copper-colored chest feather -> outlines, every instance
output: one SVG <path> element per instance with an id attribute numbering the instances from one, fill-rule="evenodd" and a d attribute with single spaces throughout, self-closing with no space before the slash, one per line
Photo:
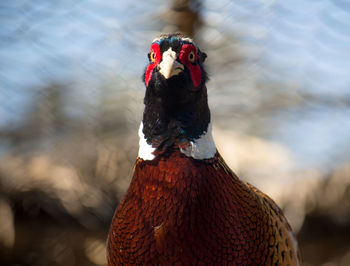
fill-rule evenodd
<path id="1" fill-rule="evenodd" d="M 272 200 L 254 188 L 240 181 L 226 166 L 219 154 L 210 160 L 200 161 L 187 157 L 179 152 L 174 152 L 168 157 L 163 157 L 150 161 L 137 160 L 134 175 L 129 188 L 123 200 L 118 207 L 112 222 L 108 239 L 108 265 L 130 265 L 134 264 L 167 265 L 177 264 L 182 265 L 202 264 L 235 265 L 297 265 L 297 257 L 289 225 L 278 208 Z"/>

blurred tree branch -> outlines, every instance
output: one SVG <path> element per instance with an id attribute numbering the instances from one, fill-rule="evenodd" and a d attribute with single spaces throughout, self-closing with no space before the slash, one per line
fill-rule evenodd
<path id="1" fill-rule="evenodd" d="M 201 2 L 197 0 L 173 0 L 170 9 L 164 15 L 164 20 L 170 25 L 174 26 L 173 32 L 181 32 L 193 38 L 195 31 L 201 23 L 200 16 L 201 6 Z"/>

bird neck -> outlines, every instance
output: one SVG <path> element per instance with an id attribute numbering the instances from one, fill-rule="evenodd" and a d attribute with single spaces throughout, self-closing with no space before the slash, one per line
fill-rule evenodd
<path id="1" fill-rule="evenodd" d="M 183 103 L 175 103 L 170 100 L 165 100 L 159 97 L 145 97 L 145 108 L 143 116 L 143 120 L 140 126 L 139 133 L 140 141 L 139 158 L 146 160 L 153 160 L 157 155 L 171 152 L 173 148 L 178 149 L 187 156 L 197 159 L 208 159 L 214 157 L 216 149 L 211 132 L 210 113 L 207 100 L 207 94 L 205 89 L 193 93 L 198 93 L 191 100 Z"/>

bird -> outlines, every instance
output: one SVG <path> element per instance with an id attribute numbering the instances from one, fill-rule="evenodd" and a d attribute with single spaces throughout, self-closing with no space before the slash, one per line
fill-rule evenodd
<path id="1" fill-rule="evenodd" d="M 191 38 L 179 33 L 161 34 L 153 40 L 148 55 L 148 62 L 142 78 L 146 88 L 142 121 L 139 128 L 139 149 L 130 185 L 114 213 L 107 238 L 107 265 L 114 265 L 301 265 L 300 255 L 296 239 L 289 224 L 282 211 L 272 199 L 250 184 L 243 181 L 230 169 L 216 148 L 212 133 L 212 126 L 206 86 L 208 76 L 203 63 L 207 56 Z"/>

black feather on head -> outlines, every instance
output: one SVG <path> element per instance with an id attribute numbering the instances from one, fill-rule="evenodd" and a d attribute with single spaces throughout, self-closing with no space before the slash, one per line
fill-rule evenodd
<path id="1" fill-rule="evenodd" d="M 148 143 L 162 150 L 167 147 L 177 142 L 184 143 L 198 138 L 207 131 L 210 120 L 210 113 L 207 100 L 207 92 L 205 84 L 208 78 L 203 65 L 207 55 L 200 50 L 193 40 L 179 33 L 173 34 L 163 34 L 153 40 L 152 45 L 155 45 L 160 56 L 169 49 L 176 52 L 176 60 L 184 66 L 182 72 L 167 79 L 159 72 L 158 64 L 163 59 L 160 57 L 158 62 L 151 61 L 147 67 L 143 76 L 146 87 L 146 94 L 144 100 L 145 108 L 143 118 L 143 132 Z M 195 59 L 190 62 L 187 59 L 188 50 L 184 49 L 191 49 L 196 52 Z M 197 78 L 197 87 L 194 78 Z M 148 76 L 148 82 L 145 81 Z"/>

